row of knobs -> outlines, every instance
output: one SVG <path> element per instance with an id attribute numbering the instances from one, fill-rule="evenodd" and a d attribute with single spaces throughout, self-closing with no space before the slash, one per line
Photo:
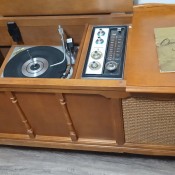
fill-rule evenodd
<path id="1" fill-rule="evenodd" d="M 99 29 L 98 34 L 97 32 L 98 37 L 96 41 L 96 44 L 103 44 L 104 42 L 104 40 L 100 37 L 105 35 L 105 32 L 101 29 Z M 95 60 L 97 60 L 101 58 L 103 54 L 102 53 L 101 51 L 97 50 L 91 53 L 91 57 Z M 96 70 L 97 70 L 101 68 L 101 64 L 97 61 L 92 61 L 94 62 L 91 62 L 89 66 L 91 68 L 89 69 Z"/>
<path id="2" fill-rule="evenodd" d="M 100 37 L 105 35 L 105 32 L 101 29 L 99 29 L 98 34 L 97 32 L 98 37 L 96 41 L 96 44 L 103 44 L 104 42 L 104 40 Z"/>
<path id="3" fill-rule="evenodd" d="M 119 65 L 119 64 L 114 61 L 109 61 L 111 62 L 107 62 L 105 66 L 106 69 L 111 72 L 117 69 Z M 97 61 L 94 61 L 90 63 L 89 67 L 93 70 L 97 70 L 101 68 L 101 64 Z"/>
<path id="4" fill-rule="evenodd" d="M 113 61 L 109 61 L 111 62 L 106 63 L 105 68 L 109 71 L 113 71 L 117 69 L 118 65 L 119 64 Z M 105 35 L 105 32 L 101 29 L 99 29 L 98 34 L 97 32 L 98 37 L 96 41 L 96 44 L 103 44 L 104 42 L 104 40 L 100 37 Z M 91 57 L 96 60 L 100 59 L 102 56 L 103 55 L 101 51 L 97 50 L 91 53 Z M 90 63 L 89 67 L 93 70 L 97 70 L 101 68 L 101 64 L 97 61 L 94 61 Z"/>

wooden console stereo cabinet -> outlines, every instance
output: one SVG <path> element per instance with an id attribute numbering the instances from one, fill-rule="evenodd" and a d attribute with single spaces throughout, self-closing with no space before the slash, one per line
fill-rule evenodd
<path id="1" fill-rule="evenodd" d="M 79 49 L 74 68 L 73 77 L 69 79 L 35 78 L 0 78 L 0 144 L 5 145 L 11 145 L 54 148 L 84 150 L 108 152 L 132 153 L 139 154 L 175 156 L 175 73 L 160 73 L 158 63 L 154 35 L 154 28 L 159 27 L 168 27 L 175 26 L 175 6 L 171 5 L 151 4 L 133 7 L 133 0 L 99 0 L 53 0 L 32 0 L 28 1 L 18 0 L 14 1 L 8 0 L 1 0 L 0 9 L 0 60 L 2 63 L 0 71 L 1 76 L 15 45 L 27 46 L 34 45 L 60 45 L 60 38 L 57 29 L 59 24 L 63 27 L 67 35 L 72 37 L 77 45 L 79 45 Z M 130 25 L 128 33 L 126 57 L 124 76 L 124 80 L 86 79 L 82 79 L 81 75 L 87 52 L 92 28 L 95 25 Z M 8 32 L 7 25 L 8 22 L 16 22 L 20 30 L 23 43 L 18 43 L 14 42 Z"/>

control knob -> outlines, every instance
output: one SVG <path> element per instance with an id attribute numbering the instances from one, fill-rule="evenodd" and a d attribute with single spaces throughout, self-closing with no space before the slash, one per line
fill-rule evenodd
<path id="1" fill-rule="evenodd" d="M 119 63 L 117 63 L 114 61 L 110 61 L 106 63 L 105 68 L 109 71 L 113 71 L 117 69 L 119 65 Z"/>
<path id="2" fill-rule="evenodd" d="M 99 36 L 104 36 L 105 34 L 105 32 L 101 29 L 100 28 L 97 34 Z"/>
<path id="3" fill-rule="evenodd" d="M 95 51 L 91 53 L 91 57 L 94 59 L 100 59 L 102 56 L 103 55 L 101 51 L 96 51 L 98 50 Z"/>
<path id="4" fill-rule="evenodd" d="M 101 64 L 99 62 L 95 61 L 91 62 L 89 65 L 90 69 L 95 70 L 97 70 L 101 68 Z"/>
<path id="5" fill-rule="evenodd" d="M 101 44 L 105 41 L 100 37 L 98 37 L 96 41 L 96 44 Z"/>

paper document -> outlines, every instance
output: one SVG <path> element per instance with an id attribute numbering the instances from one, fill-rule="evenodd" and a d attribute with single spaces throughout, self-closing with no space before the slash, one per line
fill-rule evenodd
<path id="1" fill-rule="evenodd" d="M 158 56 L 159 62 L 160 72 L 175 72 L 175 27 L 169 27 L 167 28 L 155 28 L 154 30 L 156 43 Z"/>

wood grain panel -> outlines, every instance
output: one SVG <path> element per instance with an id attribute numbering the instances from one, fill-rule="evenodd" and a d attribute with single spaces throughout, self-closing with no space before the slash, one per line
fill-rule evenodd
<path id="1" fill-rule="evenodd" d="M 131 144 L 127 143 L 122 146 L 118 146 L 113 142 L 110 140 L 100 140 L 98 143 L 97 140 L 89 139 L 81 139 L 81 141 L 74 143 L 73 144 L 70 140 L 63 138 L 58 138 L 38 136 L 35 140 L 25 139 L 27 138 L 22 135 L 15 135 L 17 136 L 13 137 L 10 135 L 0 134 L 0 144 L 7 145 L 28 146 L 37 147 L 52 148 L 81 150 L 92 151 L 108 152 L 127 153 L 138 154 L 160 156 L 160 155 L 165 156 L 175 156 L 175 151 L 174 146 L 167 146 L 163 145 L 163 146 L 158 145 L 138 144 Z"/>
<path id="2" fill-rule="evenodd" d="M 154 28 L 171 27 L 175 26 L 175 5 L 159 5 L 153 6 L 150 5 L 146 6 L 139 6 L 134 9 L 134 15 L 132 29 L 129 39 L 128 51 L 127 56 L 125 69 L 127 76 L 126 75 L 127 83 L 127 92 L 160 92 L 162 93 L 175 92 L 174 88 L 175 86 L 175 73 L 160 73 L 158 59 L 154 34 Z"/>
<path id="3" fill-rule="evenodd" d="M 19 106 L 18 100 L 14 94 L 15 93 L 10 92 L 6 92 L 7 95 L 11 101 L 15 108 L 21 120 L 21 121 L 25 127 L 26 128 L 26 132 L 29 136 L 31 138 L 35 138 L 35 134 L 25 114 L 23 111 L 23 110 L 20 105 Z"/>
<path id="4" fill-rule="evenodd" d="M 56 100 L 55 94 L 31 93 L 26 93 L 15 93 L 19 103 L 33 129 L 37 135 L 43 135 L 50 136 L 48 135 L 64 137 L 68 136 L 69 138 L 69 133 L 68 129 L 66 125 L 66 121 L 65 121 L 61 106 Z"/>
<path id="5" fill-rule="evenodd" d="M 1 50 L 0 51 L 0 68 L 4 60 L 4 57 Z"/>
<path id="6" fill-rule="evenodd" d="M 20 119 L 20 118 L 15 108 L 10 99 L 4 92 L 0 92 L 0 133 L 17 134 L 26 134 L 26 131 L 24 126 Z"/>
<path id="7" fill-rule="evenodd" d="M 9 46 L 5 47 L 0 47 L 0 51 L 3 57 L 5 58 L 6 57 L 8 52 L 9 52 L 10 46 L 8 47 Z"/>
<path id="8" fill-rule="evenodd" d="M 69 0 L 32 0 L 28 1 L 18 0 L 13 1 L 9 0 L 1 0 L 0 13 L 0 15 L 4 16 L 8 16 L 35 15 L 51 15 L 72 14 L 89 14 L 118 12 L 131 12 L 133 4 L 132 0 L 107 0 L 109 1 L 103 0 L 73 0 L 75 1 Z"/>
<path id="9" fill-rule="evenodd" d="M 60 38 L 59 34 L 57 30 L 58 29 L 58 25 L 61 25 L 64 29 L 64 30 L 68 37 L 72 37 L 73 38 L 75 43 L 80 44 L 80 43 L 86 24 L 93 24 L 97 25 L 106 24 L 112 25 L 110 24 L 127 24 L 131 22 L 132 15 L 130 14 L 125 15 L 123 14 L 114 14 L 112 15 L 94 15 L 72 16 L 59 16 L 31 17 L 0 17 L 0 33 L 1 31 L 0 40 L 0 45 L 3 46 L 7 46 L 17 44 L 12 41 L 12 40 L 8 32 L 7 27 L 7 22 L 14 21 L 18 26 L 21 32 L 22 37 L 25 45 L 59 45 L 60 43 Z"/>
<path id="10" fill-rule="evenodd" d="M 0 45 L 3 46 L 10 46 L 14 43 L 13 42 L 9 34 L 6 26 L 0 26 L 0 34 L 1 32 L 0 37 Z"/>
<path id="11" fill-rule="evenodd" d="M 74 125 L 71 118 L 71 114 L 70 114 L 68 109 L 67 106 L 67 102 L 66 102 L 63 94 L 56 94 L 56 97 L 57 99 L 60 103 L 62 107 L 63 112 L 65 117 L 66 123 L 69 130 L 70 136 L 72 141 L 77 141 L 78 139 L 78 137 L 76 133 Z"/>
<path id="12" fill-rule="evenodd" d="M 115 125 L 115 121 L 112 115 L 111 114 L 110 101 L 111 100 L 98 95 L 83 95 L 65 94 L 65 96 L 67 103 L 68 109 L 70 113 L 77 133 L 80 139 L 81 138 L 88 138 L 101 139 L 116 140 L 116 132 Z M 118 109 L 116 105 L 116 110 Z"/>

